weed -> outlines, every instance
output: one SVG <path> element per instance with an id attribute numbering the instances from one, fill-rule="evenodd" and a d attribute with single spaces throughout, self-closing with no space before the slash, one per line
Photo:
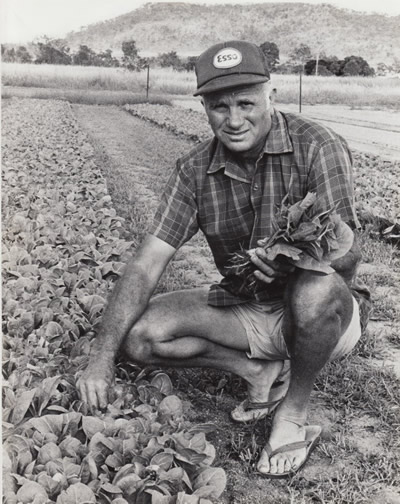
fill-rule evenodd
<path id="1" fill-rule="evenodd" d="M 242 431 L 237 431 L 231 432 L 230 441 L 228 447 L 228 456 L 230 459 L 237 460 L 242 463 L 242 469 L 248 474 L 253 473 L 255 465 L 261 454 L 261 448 L 257 441 L 254 426 L 250 426 L 250 432 Z"/>

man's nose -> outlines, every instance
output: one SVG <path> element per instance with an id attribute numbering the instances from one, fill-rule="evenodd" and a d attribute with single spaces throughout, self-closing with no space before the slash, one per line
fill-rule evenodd
<path id="1" fill-rule="evenodd" d="M 243 122 L 243 117 L 241 111 L 236 107 L 231 107 L 229 110 L 229 114 L 227 119 L 227 123 L 230 128 L 234 129 L 238 129 L 242 126 Z"/>

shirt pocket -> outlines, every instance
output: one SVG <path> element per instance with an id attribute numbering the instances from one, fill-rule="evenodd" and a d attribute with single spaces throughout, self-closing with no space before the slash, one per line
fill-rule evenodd
<path id="1" fill-rule="evenodd" d="M 246 198 L 240 198 L 232 194 L 229 198 L 222 194 L 217 198 L 206 195 L 203 199 L 203 203 L 199 213 L 199 223 L 200 227 L 208 239 L 212 241 L 219 241 L 244 245 L 249 241 L 254 223 L 254 212 L 250 203 Z"/>

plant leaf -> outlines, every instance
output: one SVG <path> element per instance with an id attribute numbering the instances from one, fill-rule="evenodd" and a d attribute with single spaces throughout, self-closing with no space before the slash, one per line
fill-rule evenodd
<path id="1" fill-rule="evenodd" d="M 292 259 L 292 260 L 297 261 L 300 257 L 302 251 L 298 248 L 291 245 L 281 240 L 270 247 L 266 251 L 268 260 L 272 261 L 275 260 L 278 255 L 282 255 Z"/>
<path id="2" fill-rule="evenodd" d="M 37 389 L 33 387 L 33 389 L 22 392 L 16 399 L 16 404 L 13 409 L 11 415 L 10 422 L 15 425 L 21 422 L 25 416 L 34 397 L 36 393 Z"/>
<path id="3" fill-rule="evenodd" d="M 335 271 L 327 262 L 314 260 L 314 258 L 305 253 L 304 253 L 299 260 L 293 261 L 292 264 L 297 267 L 301 269 L 309 270 L 318 272 L 328 274 L 334 273 Z"/>
<path id="4" fill-rule="evenodd" d="M 76 483 L 71 485 L 68 489 L 64 491 L 59 495 L 57 499 L 56 504 L 83 504 L 96 503 L 96 498 L 94 492 L 86 485 L 82 483 Z"/>
<path id="5" fill-rule="evenodd" d="M 24 425 L 24 430 L 31 428 L 33 428 L 44 434 L 49 433 L 53 433 L 60 437 L 65 428 L 73 433 L 80 421 L 82 417 L 81 413 L 74 412 L 70 412 L 65 414 L 59 415 L 46 415 L 39 418 L 33 418 L 28 420 Z"/>
<path id="6" fill-rule="evenodd" d="M 151 385 L 155 387 L 163 394 L 167 396 L 172 394 L 173 388 L 172 382 L 167 374 L 161 372 L 156 375 L 151 381 Z"/>
<path id="7" fill-rule="evenodd" d="M 217 500 L 225 489 L 227 480 L 225 472 L 222 468 L 206 468 L 198 475 L 194 482 L 193 486 L 195 490 L 194 494 L 203 497 L 210 497 Z"/>

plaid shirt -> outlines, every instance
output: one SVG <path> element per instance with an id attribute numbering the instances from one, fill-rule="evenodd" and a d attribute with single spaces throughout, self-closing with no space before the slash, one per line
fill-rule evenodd
<path id="1" fill-rule="evenodd" d="M 271 131 L 267 135 L 264 151 L 257 162 L 255 171 L 251 176 L 240 165 L 231 152 L 215 138 L 202 143 L 179 160 L 168 181 L 150 232 L 175 248 L 179 248 L 201 228 L 206 237 L 214 257 L 217 268 L 224 277 L 220 284 L 211 286 L 208 303 L 217 306 L 237 304 L 249 301 L 246 297 L 235 295 L 238 279 L 227 271 L 226 266 L 231 254 L 242 248 L 247 249 L 257 247 L 257 241 L 271 234 L 271 217 L 275 209 L 288 193 L 291 205 L 302 199 L 309 191 L 314 192 L 330 205 L 337 205 L 342 219 L 354 229 L 359 226 L 353 203 L 352 174 L 352 158 L 346 142 L 330 129 L 297 115 L 273 111 Z M 254 296 L 258 301 L 282 297 L 285 285 L 271 284 Z"/>

